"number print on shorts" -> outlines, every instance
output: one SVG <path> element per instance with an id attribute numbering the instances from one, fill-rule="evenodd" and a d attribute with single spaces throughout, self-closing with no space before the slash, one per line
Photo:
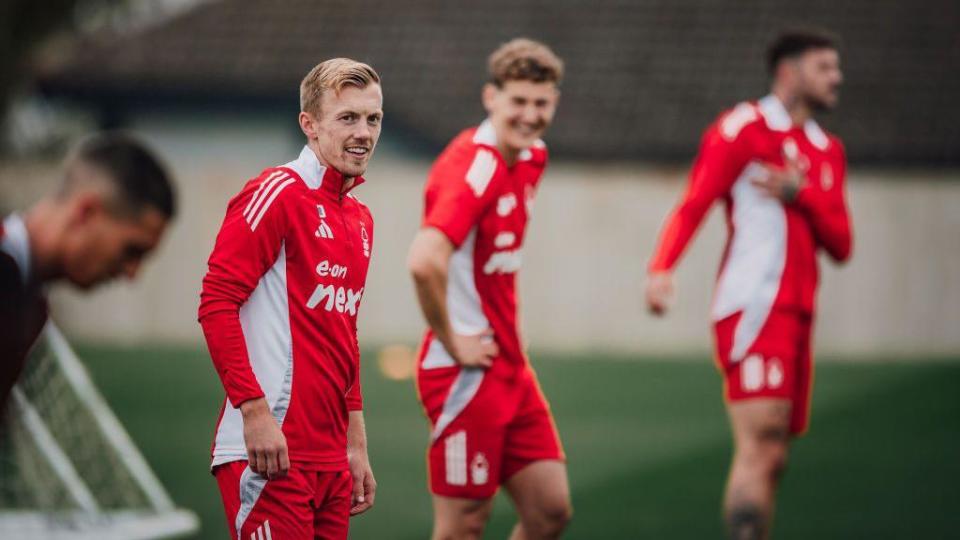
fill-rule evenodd
<path id="1" fill-rule="evenodd" d="M 773 357 L 765 362 L 762 356 L 758 354 L 752 354 L 742 361 L 740 366 L 741 372 L 740 376 L 741 387 L 744 392 L 757 392 L 764 388 L 777 389 L 781 387 L 784 381 L 785 375 L 783 364 L 779 358 Z"/>
<path id="2" fill-rule="evenodd" d="M 466 434 L 467 433 L 462 430 L 448 436 L 445 440 L 445 454 L 446 480 L 447 484 L 452 485 L 463 486 L 467 484 Z"/>

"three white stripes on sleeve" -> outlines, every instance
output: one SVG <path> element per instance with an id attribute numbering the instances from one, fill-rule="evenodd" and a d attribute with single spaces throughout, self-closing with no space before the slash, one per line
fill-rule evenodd
<path id="1" fill-rule="evenodd" d="M 296 181 L 286 171 L 275 171 L 263 180 L 244 210 L 243 214 L 250 227 L 254 231 L 261 220 L 272 203 L 283 189 Z"/>

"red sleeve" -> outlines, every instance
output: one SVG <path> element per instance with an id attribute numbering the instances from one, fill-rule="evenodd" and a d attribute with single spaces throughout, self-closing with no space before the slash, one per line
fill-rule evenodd
<path id="1" fill-rule="evenodd" d="M 363 401 L 361 383 L 359 358 L 358 354 L 358 358 L 354 383 L 348 391 L 346 395 L 347 411 L 356 411 L 363 410 Z"/>
<path id="2" fill-rule="evenodd" d="M 493 150 L 482 146 L 466 145 L 460 147 L 452 147 L 443 154 L 431 170 L 426 189 L 425 214 L 422 227 L 433 227 L 444 233 L 456 247 L 460 246 L 483 212 L 491 203 L 497 194 L 496 183 L 501 165 Z"/>
<path id="3" fill-rule="evenodd" d="M 845 151 L 839 141 L 834 139 L 832 143 L 837 145 L 839 155 L 831 161 L 832 172 L 821 171 L 820 186 L 809 184 L 799 192 L 795 205 L 803 211 L 812 228 L 817 242 L 836 262 L 844 262 L 850 257 L 852 250 L 852 233 L 846 199 L 845 177 L 846 167 Z M 833 177 L 829 180 L 823 177 L 828 174 Z"/>
<path id="4" fill-rule="evenodd" d="M 363 401 L 361 383 L 360 356 L 359 345 L 357 339 L 356 323 L 354 325 L 354 342 L 355 360 L 354 365 L 356 370 L 354 374 L 353 384 L 348 390 L 345 397 L 348 411 L 354 411 L 363 410 Z"/>
<path id="5" fill-rule="evenodd" d="M 348 389 L 345 397 L 348 411 L 354 411 L 363 410 L 363 403 L 361 379 L 361 357 L 358 339 L 357 317 L 354 317 L 352 326 L 353 334 L 353 348 L 355 372 L 352 386 Z M 374 239 L 374 224 L 372 214 L 366 206 L 361 205 L 361 212 L 364 229 L 366 236 L 362 239 L 365 243 L 364 248 L 368 253 L 372 254 Z"/>
<path id="6" fill-rule="evenodd" d="M 706 132 L 701 142 L 701 146 L 691 171 L 688 186 L 682 198 L 667 219 L 648 269 L 651 272 L 668 271 L 673 269 L 713 203 L 728 192 L 745 165 L 742 137 L 732 139 L 724 136 L 723 129 L 720 125 L 715 125 Z"/>
<path id="7" fill-rule="evenodd" d="M 208 261 L 208 270 L 203 280 L 198 317 L 203 330 L 211 357 L 231 404 L 235 407 L 248 400 L 258 398 L 264 395 L 251 367 L 239 315 L 240 308 L 247 300 L 263 276 L 277 259 L 284 235 L 286 224 L 282 194 L 292 192 L 288 187 L 297 180 L 284 171 L 269 170 L 251 182 L 230 202 L 213 250 Z"/>

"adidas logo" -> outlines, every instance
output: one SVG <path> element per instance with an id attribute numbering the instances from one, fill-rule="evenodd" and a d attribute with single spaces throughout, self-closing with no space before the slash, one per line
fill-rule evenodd
<path id="1" fill-rule="evenodd" d="M 318 204 L 317 206 L 318 214 L 320 218 L 320 223 L 314 235 L 319 238 L 330 239 L 334 238 L 332 231 L 328 224 L 325 221 L 326 213 L 323 205 Z"/>

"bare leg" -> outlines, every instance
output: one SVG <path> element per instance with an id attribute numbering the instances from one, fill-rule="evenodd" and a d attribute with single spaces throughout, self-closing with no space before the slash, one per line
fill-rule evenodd
<path id="1" fill-rule="evenodd" d="M 510 536 L 511 540 L 546 540 L 559 538 L 572 517 L 572 509 L 566 467 L 563 462 L 551 460 L 533 462 L 515 474 L 506 482 L 505 486 L 513 501 L 520 519 Z"/>
<path id="2" fill-rule="evenodd" d="M 731 404 L 728 409 L 732 427 L 735 447 L 724 499 L 724 515 L 729 536 L 733 540 L 763 540 L 768 539 L 774 513 L 776 490 L 786 462 L 790 438 L 789 432 L 791 405 L 787 399 L 755 399 Z"/>
<path id="3" fill-rule="evenodd" d="M 446 497 L 433 495 L 434 515 L 434 527 L 432 540 L 477 540 L 481 538 L 492 508 L 493 498 L 480 500 Z"/>

